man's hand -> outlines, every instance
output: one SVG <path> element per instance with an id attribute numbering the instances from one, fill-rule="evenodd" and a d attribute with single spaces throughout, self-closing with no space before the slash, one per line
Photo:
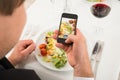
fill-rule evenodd
<path id="1" fill-rule="evenodd" d="M 35 43 L 31 40 L 22 40 L 18 42 L 14 48 L 14 49 L 12 53 L 8 58 L 8 59 L 14 66 L 21 62 L 22 61 L 24 61 L 35 49 Z"/>
<path id="2" fill-rule="evenodd" d="M 93 75 L 89 59 L 88 54 L 86 43 L 86 41 L 82 33 L 77 29 L 77 34 L 75 35 L 69 35 L 68 39 L 64 42 L 69 43 L 73 42 L 72 43 L 74 44 L 69 46 L 65 45 L 61 44 L 62 43 L 57 43 L 56 46 L 65 50 L 67 54 L 68 60 L 70 64 L 74 69 L 74 76 L 83 77 L 93 77 Z M 57 37 L 58 31 L 53 32 L 55 33 L 54 37 L 57 38 L 56 35 Z"/>

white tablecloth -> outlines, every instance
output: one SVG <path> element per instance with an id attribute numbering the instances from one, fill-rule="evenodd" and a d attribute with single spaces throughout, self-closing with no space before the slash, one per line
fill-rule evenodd
<path id="1" fill-rule="evenodd" d="M 104 41 L 105 45 L 104 48 L 103 53 L 100 64 L 98 69 L 97 78 L 96 80 L 117 80 L 118 71 L 120 62 L 120 53 L 120 29 L 120 1 L 115 0 L 111 2 L 111 10 L 110 14 L 106 17 L 102 19 L 98 19 L 93 16 L 90 11 L 90 8 L 93 3 L 89 3 L 84 1 L 85 0 L 71 0 L 70 9 L 71 9 L 71 13 L 75 13 L 78 14 L 79 18 L 78 19 L 78 24 L 77 26 L 85 36 L 87 40 L 88 50 L 90 56 L 91 53 L 94 45 L 97 40 L 101 40 Z M 36 41 L 40 34 L 49 29 L 54 27 L 58 28 L 59 26 L 60 18 L 63 11 L 64 5 L 64 0 L 55 0 L 55 2 L 51 3 L 50 0 L 37 0 L 28 8 L 27 13 L 28 17 L 27 19 L 27 23 L 23 32 L 21 39 L 33 39 L 36 43 Z M 73 79 L 73 75 L 72 71 L 60 72 L 51 70 L 44 67 L 38 62 L 34 56 L 34 51 L 33 54 L 29 56 L 29 58 L 25 61 L 23 63 L 19 64 L 19 68 L 32 69 L 34 69 L 39 76 L 40 76 L 42 80 L 71 80 Z M 100 25 L 100 29 L 99 27 Z"/>

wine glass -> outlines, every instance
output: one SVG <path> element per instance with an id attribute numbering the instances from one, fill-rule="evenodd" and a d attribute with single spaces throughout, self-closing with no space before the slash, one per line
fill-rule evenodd
<path id="1" fill-rule="evenodd" d="M 60 9 L 62 9 L 62 12 L 67 13 L 69 13 L 71 10 L 71 0 L 51 0 L 49 1 L 53 4 L 51 5 L 55 5 L 53 6 Z"/>
<path id="2" fill-rule="evenodd" d="M 94 18 L 96 21 L 95 20 L 96 24 L 95 22 L 96 26 L 95 24 L 96 30 L 96 34 L 100 34 L 98 35 L 96 36 L 99 37 L 100 40 L 102 36 L 101 33 L 103 34 L 104 32 L 103 31 L 105 27 L 105 24 L 108 24 L 104 22 L 108 22 L 109 19 L 105 16 L 108 16 L 111 10 L 111 1 L 109 0 L 103 0 L 105 1 L 98 2 L 94 2 L 94 4 L 92 4 L 91 9 L 91 14 L 92 12 L 93 16 L 96 16 Z"/>
<path id="3" fill-rule="evenodd" d="M 55 2 L 55 0 L 50 0 L 50 1 L 53 5 Z"/>
<path id="4" fill-rule="evenodd" d="M 96 17 L 98 18 L 102 18 L 107 16 L 111 10 L 111 7 L 109 5 L 102 3 L 97 3 L 93 5 L 92 4 L 91 10 L 92 14 Z"/>
<path id="5" fill-rule="evenodd" d="M 71 0 L 64 0 L 65 2 L 63 3 L 65 3 L 64 7 L 63 12 L 70 12 L 71 10 L 71 6 L 70 8 L 71 4 Z"/>

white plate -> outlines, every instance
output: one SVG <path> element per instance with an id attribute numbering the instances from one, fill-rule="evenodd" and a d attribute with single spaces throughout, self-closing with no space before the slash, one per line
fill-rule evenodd
<path id="1" fill-rule="evenodd" d="M 39 45 L 45 43 L 45 39 L 44 41 L 46 34 L 45 36 L 46 32 L 50 31 L 54 31 L 52 30 L 47 30 L 39 36 L 36 42 L 37 46 L 35 52 L 35 56 L 38 62 L 45 67 L 52 70 L 59 71 L 67 71 L 72 70 L 72 68 L 69 64 L 68 61 L 65 66 L 61 68 L 60 69 L 55 67 L 51 62 L 48 63 L 42 60 L 42 56 L 39 56 L 40 52 L 39 47 Z M 55 30 L 54 27 L 53 29 Z"/>

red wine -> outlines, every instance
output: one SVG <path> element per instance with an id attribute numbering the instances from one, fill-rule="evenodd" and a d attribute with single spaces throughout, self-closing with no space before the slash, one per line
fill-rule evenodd
<path id="1" fill-rule="evenodd" d="M 111 10 L 111 9 L 108 5 L 100 3 L 93 5 L 92 8 L 92 14 L 97 17 L 100 18 L 107 16 Z"/>

